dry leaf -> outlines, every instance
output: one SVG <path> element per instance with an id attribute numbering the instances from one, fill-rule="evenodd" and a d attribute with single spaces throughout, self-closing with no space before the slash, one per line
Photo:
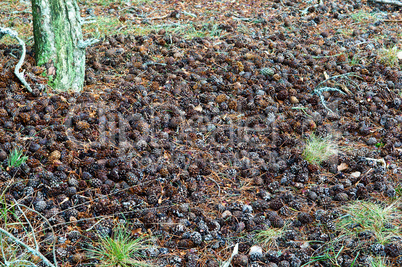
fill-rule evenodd
<path id="1" fill-rule="evenodd" d="M 194 108 L 195 111 L 202 112 L 203 110 L 201 106 L 202 105 L 198 105 L 198 106 Z"/>
<path id="2" fill-rule="evenodd" d="M 402 57 L 402 51 L 399 51 L 397 54 L 398 59 L 400 59 L 401 61 Z"/>
<path id="3" fill-rule="evenodd" d="M 359 178 L 361 176 L 361 172 L 357 171 L 358 172 L 354 172 L 350 174 L 351 176 L 351 177 L 355 178 Z"/>
<path id="4" fill-rule="evenodd" d="M 348 165 L 345 163 L 341 163 L 341 164 L 337 166 L 338 173 L 339 172 L 340 172 L 344 170 L 348 169 Z"/>

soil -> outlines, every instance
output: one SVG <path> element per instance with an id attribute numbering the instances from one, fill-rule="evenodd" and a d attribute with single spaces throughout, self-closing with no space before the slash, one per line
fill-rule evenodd
<path id="1" fill-rule="evenodd" d="M 133 8 L 114 3 L 83 8 L 83 16 L 107 14 L 121 19 L 115 34 L 107 36 L 87 50 L 86 83 L 83 93 L 54 93 L 47 84 L 45 67 L 35 67 L 33 47 L 27 47 L 27 57 L 23 66 L 27 80 L 35 90 L 27 92 L 13 73 L 21 51 L 17 45 L 0 44 L 0 158 L 4 169 L 0 175 L 5 201 L 25 205 L 26 217 L 42 229 L 36 233 L 43 253 L 52 261 L 52 245 L 48 240 L 55 240 L 55 253 L 60 266 L 81 266 L 97 263 L 85 256 L 85 250 L 99 241 L 99 235 L 112 235 L 116 225 L 125 224 L 133 235 L 150 239 L 153 247 L 145 251 L 148 261 L 158 266 L 216 266 L 229 259 L 236 243 L 239 254 L 232 259 L 232 266 L 300 266 L 325 253 L 331 245 L 336 263 L 327 258 L 308 266 L 370 266 L 371 257 L 383 256 L 387 266 L 402 266 L 402 239 L 395 239 L 383 246 L 368 234 L 345 240 L 335 223 L 344 213 L 342 207 L 359 199 L 386 205 L 401 197 L 402 159 L 402 79 L 401 62 L 394 53 L 400 49 L 401 16 L 399 7 L 362 1 L 324 1 L 320 3 L 300 1 L 242 1 L 175 1 L 145 2 Z M 306 161 L 303 152 L 312 134 L 330 138 L 337 146 L 337 155 L 318 163 Z M 285 230 L 272 246 L 264 246 L 256 238 L 256 232 L 268 229 Z M 10 167 L 7 158 L 14 148 L 21 148 L 28 161 L 17 168 Z M 156 27 L 146 35 L 124 34 L 117 32 L 131 24 Z M 196 37 L 158 25 L 176 26 L 191 22 Z"/>

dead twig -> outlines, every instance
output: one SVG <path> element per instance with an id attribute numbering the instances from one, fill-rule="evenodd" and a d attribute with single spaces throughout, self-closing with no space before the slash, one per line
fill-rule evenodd
<path id="1" fill-rule="evenodd" d="M 220 186 L 217 181 L 210 177 L 207 176 L 203 176 L 206 178 L 215 183 L 218 188 L 218 197 L 220 197 L 221 190 Z M 211 170 L 211 173 L 216 176 L 219 177 L 218 175 Z"/>

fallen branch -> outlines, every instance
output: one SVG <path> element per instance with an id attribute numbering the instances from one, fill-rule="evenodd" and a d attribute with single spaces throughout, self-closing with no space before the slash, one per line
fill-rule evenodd
<path id="1" fill-rule="evenodd" d="M 19 61 L 15 67 L 14 73 L 21 82 L 26 87 L 29 92 L 32 92 L 32 90 L 28 83 L 26 81 L 24 77 L 24 70 L 22 73 L 18 71 L 21 67 L 24 61 L 26 54 L 26 49 L 24 41 L 18 37 L 18 33 L 15 31 L 8 28 L 6 28 L 0 27 L 0 39 L 5 35 L 7 34 L 14 38 L 18 41 L 22 48 L 22 53 L 21 57 Z"/>
<path id="2" fill-rule="evenodd" d="M 353 72 L 349 73 L 334 76 L 330 77 L 325 77 L 326 79 L 318 84 L 316 87 L 316 89 L 322 85 L 323 84 L 331 80 L 333 80 L 339 78 L 343 78 L 350 81 L 350 82 L 355 83 L 348 77 L 352 77 L 361 78 L 361 77 L 357 75 Z M 358 89 L 358 85 L 357 84 L 353 84 L 357 87 Z"/>
<path id="3" fill-rule="evenodd" d="M 36 256 L 37 256 L 42 259 L 43 263 L 47 265 L 48 266 L 54 267 L 56 265 L 54 265 L 42 254 L 38 251 L 33 249 L 21 241 L 13 235 L 7 231 L 1 228 L 0 227 L 0 232 L 5 235 L 12 240 L 18 244 L 22 246 L 26 249 L 31 253 Z"/>
<path id="4" fill-rule="evenodd" d="M 24 10 L 22 11 L 14 11 L 10 13 L 15 14 L 23 13 L 32 14 L 32 13 L 33 12 Z"/>
<path id="5" fill-rule="evenodd" d="M 335 91 L 340 93 L 344 95 L 346 95 L 347 94 L 337 88 L 327 87 L 321 87 L 314 90 L 314 94 L 317 94 L 319 97 L 324 108 L 333 113 L 335 113 L 329 108 L 328 108 L 325 102 L 324 95 L 322 93 L 324 92 Z"/>
<path id="6" fill-rule="evenodd" d="M 393 0 L 374 0 L 375 3 L 389 4 L 398 6 L 402 6 L 402 2 L 401 1 Z"/>
<path id="7" fill-rule="evenodd" d="M 303 10 L 298 11 L 301 12 L 301 13 L 303 16 L 308 14 L 310 8 L 315 8 L 321 5 L 323 5 L 323 1 L 321 0 L 318 2 L 320 3 L 310 6 L 309 6 Z M 312 2 L 311 0 L 310 3 Z"/>
<path id="8" fill-rule="evenodd" d="M 92 39 L 84 40 L 86 41 L 81 40 L 78 42 L 77 47 L 81 49 L 84 49 L 100 41 L 101 40 L 90 38 Z"/>
<path id="9" fill-rule="evenodd" d="M 314 94 L 318 95 L 324 108 L 331 112 L 333 112 L 332 110 L 327 107 L 323 94 L 323 92 L 327 92 L 332 91 L 338 92 L 344 95 L 348 94 L 351 95 L 352 93 L 345 85 L 341 84 L 338 86 L 343 90 L 341 90 L 337 88 L 326 86 L 321 86 L 324 84 L 330 81 L 338 78 L 342 78 L 345 79 L 354 84 L 354 86 L 358 88 L 358 84 L 353 81 L 348 77 L 353 77 L 362 78 L 354 73 L 351 73 L 343 74 L 339 75 L 330 77 L 324 72 L 325 80 L 319 83 L 315 88 L 313 92 L 313 94 Z"/>
<path id="10" fill-rule="evenodd" d="M 153 62 L 149 61 L 151 62 L 145 62 L 142 66 L 142 68 L 145 68 L 143 69 L 147 68 L 148 65 L 157 65 L 166 66 L 166 64 L 164 63 Z"/>
<path id="11" fill-rule="evenodd" d="M 32 212 L 37 214 L 40 217 L 48 224 L 50 225 L 50 223 L 48 219 L 41 214 L 31 208 L 28 207 L 20 203 L 18 203 L 16 204 L 19 210 L 21 211 L 21 207 L 23 207 L 28 210 Z M 52 255 L 53 255 L 54 265 L 48 265 L 51 266 L 58 267 L 55 250 L 55 242 L 53 242 Z M 54 237 L 55 233 L 54 230 L 52 226 L 49 226 L 49 227 L 45 229 L 50 229 Z M 40 254 L 38 247 L 38 245 L 35 240 L 36 249 L 37 247 L 36 252 L 37 250 Z M 27 217 L 24 214 L 24 216 L 26 219 L 28 221 Z M 31 225 L 30 222 L 29 225 Z M 32 226 L 31 229 L 33 229 Z"/>
<path id="12" fill-rule="evenodd" d="M 402 23 L 402 20 L 393 20 L 387 19 L 382 21 L 387 22 L 393 23 L 391 22 L 398 23 Z"/>

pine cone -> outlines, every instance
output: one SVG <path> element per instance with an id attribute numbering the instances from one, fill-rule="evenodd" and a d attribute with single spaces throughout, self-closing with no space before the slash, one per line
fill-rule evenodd
<path id="1" fill-rule="evenodd" d="M 8 112 L 4 109 L 0 109 L 0 117 L 7 117 L 8 116 Z"/>
<path id="2" fill-rule="evenodd" d="M 270 221 L 274 218 L 279 216 L 277 212 L 273 211 L 267 211 L 266 215 L 268 220 L 270 220 Z"/>
<path id="3" fill-rule="evenodd" d="M 277 228 L 281 228 L 284 227 L 285 224 L 283 219 L 281 217 L 277 216 L 275 218 L 274 216 L 271 220 L 270 218 L 270 221 L 273 227 Z"/>
<path id="4" fill-rule="evenodd" d="M 5 171 L 0 171 L 0 181 L 4 181 L 3 182 L 7 181 L 11 179 L 11 176 Z"/>
<path id="5" fill-rule="evenodd" d="M 76 194 L 77 192 L 77 191 L 76 187 L 72 186 L 71 186 L 67 188 L 65 194 L 70 197 Z"/>
<path id="6" fill-rule="evenodd" d="M 192 164 L 188 167 L 188 171 L 190 175 L 191 176 L 193 177 L 199 174 L 199 169 L 197 165 L 196 164 Z"/>
<path id="7" fill-rule="evenodd" d="M 281 199 L 277 198 L 272 200 L 271 201 L 269 204 L 270 208 L 276 211 L 283 207 L 283 204 Z"/>
<path id="8" fill-rule="evenodd" d="M 300 222 L 304 224 L 308 224 L 312 222 L 313 221 L 313 217 L 309 214 L 304 212 L 300 212 L 302 213 L 299 213 L 297 217 Z"/>
<path id="9" fill-rule="evenodd" d="M 391 257 L 395 258 L 401 255 L 402 255 L 402 246 L 396 243 L 390 243 L 385 245 L 385 249 L 384 249 L 386 254 Z"/>
<path id="10" fill-rule="evenodd" d="M 40 200 L 38 201 L 34 204 L 34 206 L 35 210 L 39 212 L 41 212 L 45 210 L 47 206 L 47 203 L 45 201 L 41 200 Z"/>
<path id="11" fill-rule="evenodd" d="M 79 184 L 78 180 L 76 178 L 72 177 L 70 179 L 69 177 L 68 184 L 71 186 L 77 187 Z"/>
<path id="12" fill-rule="evenodd" d="M 71 240 L 73 242 L 77 241 L 80 237 L 81 235 L 79 231 L 75 230 L 74 230 L 70 232 L 69 232 L 67 236 L 69 240 Z"/>
<path id="13" fill-rule="evenodd" d="M 59 215 L 59 209 L 57 208 L 52 208 L 46 212 L 45 216 L 46 218 L 50 218 L 56 216 L 58 213 Z"/>
<path id="14" fill-rule="evenodd" d="M 102 187 L 100 186 L 104 183 L 100 180 L 101 179 L 95 178 L 91 180 L 91 185 L 96 188 Z"/>
<path id="15" fill-rule="evenodd" d="M 260 71 L 261 74 L 267 76 L 273 76 L 274 74 L 274 70 L 270 68 L 262 68 Z"/>

